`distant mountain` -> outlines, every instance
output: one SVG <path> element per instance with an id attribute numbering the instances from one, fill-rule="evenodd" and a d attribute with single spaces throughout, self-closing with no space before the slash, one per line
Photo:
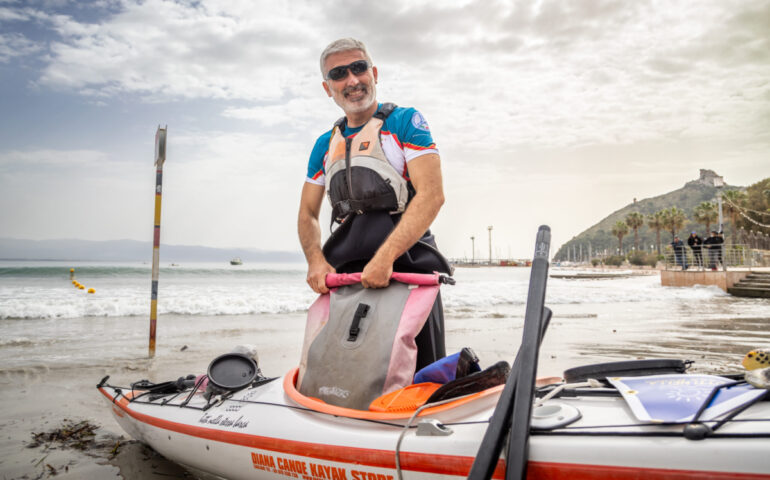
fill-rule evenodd
<path id="1" fill-rule="evenodd" d="M 717 189 L 714 185 L 714 178 L 720 178 L 714 171 L 701 169 L 699 178 L 688 182 L 680 189 L 658 196 L 634 202 L 612 213 L 598 223 L 576 236 L 561 246 L 554 257 L 557 262 L 576 258 L 572 253 L 568 254 L 568 250 L 579 253 L 582 245 L 584 259 L 586 258 L 590 247 L 593 253 L 606 251 L 611 254 L 615 252 L 618 246 L 618 239 L 611 232 L 613 225 L 618 221 L 625 221 L 625 217 L 632 212 L 639 212 L 645 216 L 645 224 L 638 230 L 640 250 L 650 251 L 650 246 L 656 244 L 656 234 L 646 225 L 646 216 L 660 210 L 675 207 L 683 209 L 688 219 L 683 228 L 678 233 L 684 241 L 691 231 L 696 231 L 703 237 L 705 233 L 705 226 L 692 221 L 694 207 L 705 201 L 715 201 Z M 624 250 L 633 246 L 633 231 L 629 229 L 629 233 L 623 239 Z M 661 230 L 661 247 L 665 246 L 672 241 L 670 232 Z M 723 190 L 741 189 L 745 187 L 724 185 Z M 717 226 L 712 224 L 712 228 Z"/>
<path id="2" fill-rule="evenodd" d="M 75 239 L 35 240 L 0 238 L 0 260 L 50 260 L 111 261 L 152 261 L 152 243 L 131 240 L 93 241 Z M 172 262 L 226 262 L 235 257 L 239 257 L 245 262 L 302 262 L 304 258 L 300 252 L 270 251 L 240 248 L 226 249 L 198 246 L 161 245 L 160 256 L 163 263 Z"/>

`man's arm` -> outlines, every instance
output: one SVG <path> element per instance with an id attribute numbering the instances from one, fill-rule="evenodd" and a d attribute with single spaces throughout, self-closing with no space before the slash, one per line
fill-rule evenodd
<path id="1" fill-rule="evenodd" d="M 408 165 L 410 178 L 416 192 L 395 228 L 362 271 L 362 283 L 365 288 L 382 288 L 388 285 L 393 269 L 393 262 L 415 244 L 429 228 L 444 202 L 443 186 L 439 154 L 431 153 L 413 159 Z"/>
<path id="2" fill-rule="evenodd" d="M 335 273 L 335 269 L 327 262 L 323 254 L 320 243 L 321 235 L 319 220 L 320 211 L 324 195 L 324 186 L 305 182 L 302 190 L 298 218 L 298 229 L 299 239 L 308 264 L 307 282 L 314 291 L 321 294 L 329 292 L 325 282 L 326 273 Z"/>

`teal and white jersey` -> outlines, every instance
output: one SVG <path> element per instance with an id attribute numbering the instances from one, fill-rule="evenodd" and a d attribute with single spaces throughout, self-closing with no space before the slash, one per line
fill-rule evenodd
<path id="1" fill-rule="evenodd" d="M 385 121 L 381 131 L 381 139 L 383 150 L 389 162 L 405 179 L 409 180 L 407 168 L 408 162 L 422 155 L 429 153 L 438 153 L 427 123 L 422 115 L 415 108 L 396 107 Z M 325 169 L 331 134 L 331 129 L 318 138 L 311 153 L 307 171 L 306 182 L 325 186 Z M 346 127 L 344 133 L 345 137 L 353 137 L 360 131 L 363 126 L 354 128 Z M 383 105 L 378 104 L 378 110 Z"/>

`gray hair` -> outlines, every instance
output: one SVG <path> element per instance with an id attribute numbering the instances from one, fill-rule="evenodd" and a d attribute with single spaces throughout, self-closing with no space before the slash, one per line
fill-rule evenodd
<path id="1" fill-rule="evenodd" d="M 361 41 L 349 37 L 336 40 L 329 44 L 322 52 L 320 58 L 320 67 L 322 75 L 325 79 L 327 72 L 324 70 L 325 66 L 325 60 L 332 54 L 354 50 L 358 50 L 362 52 L 365 58 L 371 66 L 372 61 L 365 46 Z"/>

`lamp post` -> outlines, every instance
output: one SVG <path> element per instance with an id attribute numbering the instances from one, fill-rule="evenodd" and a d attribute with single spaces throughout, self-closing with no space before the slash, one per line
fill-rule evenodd
<path id="1" fill-rule="evenodd" d="M 470 238 L 472 242 L 472 257 L 471 264 L 474 264 L 475 262 L 475 236 L 471 236 Z"/>
<path id="2" fill-rule="evenodd" d="M 488 226 L 489 238 L 489 260 L 490 266 L 492 263 L 492 250 L 491 233 L 493 228 L 490 224 L 490 226 Z"/>
<path id="3" fill-rule="evenodd" d="M 717 189 L 718 214 L 719 232 L 723 232 L 723 219 L 722 196 L 722 187 L 724 186 L 724 182 L 723 177 L 714 177 L 713 181 L 714 185 Z"/>

